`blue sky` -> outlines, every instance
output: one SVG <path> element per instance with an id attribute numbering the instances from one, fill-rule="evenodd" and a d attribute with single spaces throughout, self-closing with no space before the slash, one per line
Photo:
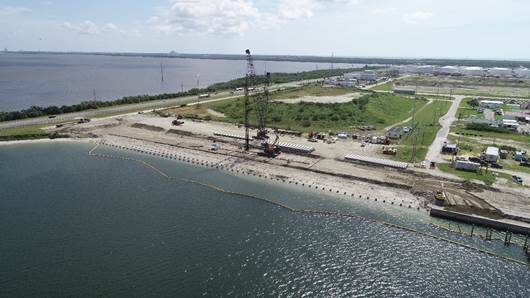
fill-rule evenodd
<path id="1" fill-rule="evenodd" d="M 530 1 L 522 0 L 298 0 L 200 0 L 107 1 L 21 0 L 16 1 L 0 0 L 0 47 L 12 50 L 157 52 L 210 53 L 238 53 L 248 47 L 258 54 L 329 55 L 333 52 L 337 56 L 470 58 L 530 59 Z"/>

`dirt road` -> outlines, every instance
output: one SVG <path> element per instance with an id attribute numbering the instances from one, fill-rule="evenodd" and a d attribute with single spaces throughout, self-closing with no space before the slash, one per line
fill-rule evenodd
<path id="1" fill-rule="evenodd" d="M 449 134 L 452 123 L 456 120 L 456 114 L 461 102 L 465 96 L 461 95 L 454 95 L 455 100 L 453 102 L 447 114 L 440 118 L 439 122 L 442 127 L 438 132 L 434 141 L 429 148 L 426 156 L 426 160 L 430 162 L 438 162 L 443 161 L 441 154 L 442 147 L 444 142 L 446 141 Z"/>

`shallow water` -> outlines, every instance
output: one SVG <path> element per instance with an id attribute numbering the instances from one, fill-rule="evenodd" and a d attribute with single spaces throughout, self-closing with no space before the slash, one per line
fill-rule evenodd
<path id="1" fill-rule="evenodd" d="M 294 213 L 280 207 L 241 196 L 231 195 L 189 183 L 165 180 L 138 163 L 88 157 L 88 144 L 34 144 L 0 147 L 0 296 L 52 296 L 123 295 L 131 293 L 138 296 L 258 296 L 303 296 L 361 296 L 524 297 L 529 295 L 530 273 L 528 267 L 413 233 L 385 226 L 377 222 Z M 519 258 L 521 252 L 514 246 L 507 248 L 500 243 L 447 234 L 429 227 L 431 220 L 425 213 L 315 193 L 300 188 L 236 176 L 206 168 L 198 168 L 175 162 L 101 148 L 100 152 L 140 157 L 175 177 L 186 177 L 214 183 L 227 189 L 255 194 L 297 208 L 346 211 L 372 219 L 389 221 L 444 235 L 453 239 Z"/>
<path id="2" fill-rule="evenodd" d="M 148 94 L 172 93 L 197 87 L 197 78 L 200 87 L 204 88 L 214 83 L 226 81 L 244 76 L 246 72 L 246 61 L 214 60 L 137 57 L 99 56 L 89 55 L 65 55 L 0 53 L 0 111 L 18 110 L 32 106 L 69 105 L 93 99 L 95 88 L 97 100 L 112 100 L 127 96 Z M 256 61 L 256 73 L 273 72 L 295 72 L 329 68 L 329 64 L 323 64 L 292 62 L 270 62 Z M 164 82 L 161 81 L 161 63 L 163 64 Z M 340 64 L 335 67 L 351 67 L 352 65 Z"/>

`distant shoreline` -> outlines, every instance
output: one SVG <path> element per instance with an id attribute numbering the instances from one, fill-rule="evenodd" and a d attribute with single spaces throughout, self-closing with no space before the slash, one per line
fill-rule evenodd
<path id="1" fill-rule="evenodd" d="M 370 57 L 332 57 L 305 55 L 253 55 L 254 60 L 265 61 L 319 63 L 334 63 L 355 64 L 378 65 L 396 65 L 419 64 L 445 66 L 449 65 L 470 66 L 495 67 L 507 67 L 511 68 L 524 67 L 530 68 L 530 60 L 511 60 L 489 59 L 476 59 L 436 58 L 392 58 Z M 62 55 L 95 55 L 106 56 L 129 57 L 164 58 L 197 59 L 226 60 L 245 60 L 245 54 L 204 54 L 182 53 L 170 52 L 172 53 L 134 53 L 118 52 L 114 53 L 110 52 L 67 52 L 45 51 L 7 51 L 8 54 L 39 54 Z"/>

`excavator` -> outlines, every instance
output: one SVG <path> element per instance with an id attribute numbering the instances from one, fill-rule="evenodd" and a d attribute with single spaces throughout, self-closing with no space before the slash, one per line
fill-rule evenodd
<path id="1" fill-rule="evenodd" d="M 274 158 L 278 156 L 281 152 L 280 148 L 277 145 L 279 138 L 278 134 L 275 130 L 275 139 L 273 143 L 269 143 L 268 141 L 263 142 L 262 144 L 264 149 L 262 153 L 258 155 L 265 156 L 270 158 Z"/>

